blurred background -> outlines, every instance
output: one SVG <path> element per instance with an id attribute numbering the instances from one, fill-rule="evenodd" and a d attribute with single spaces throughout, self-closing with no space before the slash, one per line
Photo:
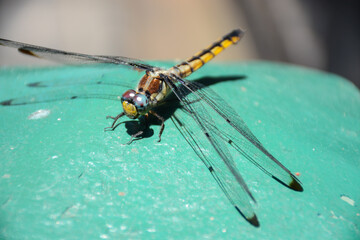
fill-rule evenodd
<path id="1" fill-rule="evenodd" d="M 246 30 L 246 35 L 240 44 L 221 54 L 215 61 L 234 60 L 270 60 L 302 65 L 338 74 L 352 81 L 360 88 L 360 51 L 359 47 L 360 13 L 359 0 L 316 0 L 183 0 L 179 1 L 171 0 L 43 0 L 0 0 L 0 37 L 22 42 L 69 51 L 92 54 L 111 55 L 118 55 L 147 60 L 181 60 L 187 58 L 235 28 L 241 27 Z M 15 50 L 0 47 L 0 66 L 21 65 L 45 65 L 50 63 L 18 54 Z"/>

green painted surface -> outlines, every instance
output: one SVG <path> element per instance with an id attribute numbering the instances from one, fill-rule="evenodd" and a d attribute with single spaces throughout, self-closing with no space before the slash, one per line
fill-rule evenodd
<path id="1" fill-rule="evenodd" d="M 251 226 L 235 211 L 203 164 L 198 158 L 169 119 L 161 142 L 157 143 L 158 125 L 151 126 L 154 134 L 128 145 L 121 145 L 130 139 L 124 123 L 113 132 L 104 132 L 103 128 L 111 123 L 105 116 L 118 114 L 122 109 L 118 102 L 95 99 L 60 101 L 11 107 L 0 107 L 1 158 L 0 163 L 0 239 L 130 239 L 204 239 L 360 239 L 360 233 L 360 190 L 360 93 L 354 86 L 341 77 L 295 66 L 260 62 L 231 64 L 210 64 L 193 75 L 191 80 L 206 76 L 230 78 L 210 86 L 226 99 L 243 118 L 250 128 L 268 150 L 293 172 L 299 172 L 304 189 L 302 193 L 291 191 L 264 174 L 233 151 L 240 171 L 257 201 L 255 208 L 261 225 L 258 229 Z M 0 101 L 16 97 L 53 91 L 58 88 L 29 88 L 25 84 L 40 81 L 62 81 L 77 80 L 83 84 L 65 86 L 71 90 L 88 88 L 97 90 L 116 89 L 112 86 L 84 84 L 84 81 L 126 81 L 130 79 L 136 81 L 142 75 L 127 69 L 114 70 L 84 67 L 29 68 L 1 68 L 0 73 Z M 52 111 L 48 117 L 31 121 L 27 117 L 41 108 Z M 356 202 L 352 204 L 342 199 L 343 194 Z M 119 95 L 128 88 L 117 87 Z"/>

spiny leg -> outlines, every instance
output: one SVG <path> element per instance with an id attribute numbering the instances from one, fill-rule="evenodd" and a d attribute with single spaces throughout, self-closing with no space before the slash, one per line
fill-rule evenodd
<path id="1" fill-rule="evenodd" d="M 149 113 L 153 115 L 158 118 L 161 122 L 161 126 L 159 134 L 159 138 L 158 142 L 162 141 L 161 140 L 161 136 L 163 132 L 165 126 L 164 121 L 165 123 L 165 119 L 161 116 L 159 115 L 155 112 L 150 110 Z"/>
<path id="2" fill-rule="evenodd" d="M 125 115 L 125 113 L 123 112 L 119 114 L 115 117 L 110 116 L 106 116 L 106 119 L 109 119 L 110 118 L 114 120 L 111 126 L 112 127 L 108 127 L 104 128 L 104 130 L 105 132 L 107 128 L 108 129 L 114 130 L 114 127 L 118 119 Z"/>

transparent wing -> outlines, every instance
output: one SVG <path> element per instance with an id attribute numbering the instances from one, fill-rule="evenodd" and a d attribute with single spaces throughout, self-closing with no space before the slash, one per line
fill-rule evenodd
<path id="1" fill-rule="evenodd" d="M 187 89 L 183 86 L 177 87 L 171 79 L 165 77 L 165 81 L 167 82 L 181 102 L 183 108 L 175 113 L 173 119 L 174 122 L 196 153 L 202 160 L 209 170 L 229 200 L 241 215 L 254 226 L 259 226 L 259 223 L 250 203 L 250 199 L 256 202 L 236 167 L 235 163 L 221 136 L 221 132 L 215 124 L 209 124 L 217 121 L 216 116 L 210 115 L 211 108 L 195 94 Z"/>
<path id="2" fill-rule="evenodd" d="M 35 81 L 27 84 L 28 87 L 35 88 L 48 88 L 67 87 L 71 87 L 80 85 L 87 86 L 93 85 L 104 86 L 108 86 L 121 87 L 124 89 L 130 89 L 137 85 L 138 79 L 134 77 L 130 77 L 125 79 L 123 74 L 118 69 L 110 68 L 104 68 L 97 65 L 86 69 L 86 71 L 71 71 L 65 70 L 60 74 L 55 74 L 50 71 L 45 73 L 40 76 L 36 76 L 38 81 Z"/>
<path id="3" fill-rule="evenodd" d="M 225 101 L 209 88 L 207 88 L 198 83 L 188 81 L 183 79 L 177 78 L 176 81 L 181 83 L 187 90 L 189 95 L 195 95 L 193 98 L 198 101 L 203 100 L 210 109 L 216 114 L 220 115 L 222 119 L 218 122 L 216 122 L 217 126 L 221 126 L 218 130 L 219 135 L 224 141 L 228 143 L 255 165 L 264 172 L 282 184 L 296 191 L 303 191 L 300 181 L 284 166 L 273 156 L 268 152 L 250 130 L 242 119 Z M 207 120 L 200 113 L 199 116 L 203 122 Z M 210 121 L 208 124 L 215 128 L 215 123 Z M 195 109 L 193 110 L 197 111 L 199 110 Z"/>
<path id="4" fill-rule="evenodd" d="M 52 91 L 47 91 L 43 93 L 36 93 L 35 95 L 31 95 L 10 99 L 0 102 L 0 105 L 7 106 L 23 105 L 50 102 L 64 100 L 87 99 L 102 99 L 118 101 L 120 102 L 122 93 L 124 89 L 115 91 L 114 89 L 106 88 L 104 87 L 100 88 L 97 86 L 80 86 L 82 87 L 70 88 L 62 88 Z"/>
<path id="5" fill-rule="evenodd" d="M 300 181 L 274 157 L 267 151 L 246 125 L 239 115 L 221 98 L 216 93 L 202 85 L 182 79 L 173 75 L 172 77 L 162 76 L 181 102 L 183 109 L 189 116 L 185 118 L 179 111 L 175 113 L 176 120 L 175 122 L 189 143 L 212 173 L 214 177 L 230 201 L 235 207 L 248 221 L 254 225 L 258 225 L 258 222 L 249 202 L 249 198 L 253 199 L 245 183 L 241 177 L 229 152 L 225 144 L 229 144 L 246 158 L 267 174 L 286 186 L 297 191 L 303 191 Z M 202 133 L 196 133 L 198 127 Z M 214 150 L 216 154 L 210 152 Z"/>
<path id="6" fill-rule="evenodd" d="M 250 198 L 255 202 L 244 181 L 239 173 L 231 156 L 223 142 L 218 139 L 216 131 L 209 129 L 209 135 L 204 138 L 204 129 L 199 128 L 197 123 L 196 123 L 187 111 L 183 109 L 178 109 L 171 119 L 185 138 L 186 140 L 206 166 L 228 199 L 238 212 L 248 221 L 255 226 L 259 226 L 259 223 L 250 203 Z M 220 148 L 222 153 L 217 152 Z M 215 143 L 217 147 L 214 148 Z M 225 157 L 226 161 L 223 160 Z"/>
<path id="7" fill-rule="evenodd" d="M 75 64 L 96 64 L 104 63 L 120 65 L 131 67 L 137 70 L 149 70 L 154 69 L 154 67 L 135 59 L 118 56 L 111 56 L 91 55 L 69 52 L 38 46 L 28 44 L 9 40 L 0 38 L 0 45 L 16 48 L 22 53 L 28 55 L 41 58 L 44 58 L 64 63 Z"/>

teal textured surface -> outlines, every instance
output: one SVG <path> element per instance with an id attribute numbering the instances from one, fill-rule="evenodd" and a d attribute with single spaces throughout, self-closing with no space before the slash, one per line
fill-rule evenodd
<path id="1" fill-rule="evenodd" d="M 204 165 L 175 127 L 171 120 L 167 120 L 161 143 L 157 143 L 158 124 L 150 126 L 154 133 L 129 145 L 122 145 L 130 139 L 127 128 L 130 123 L 122 124 L 112 132 L 104 132 L 103 128 L 110 125 L 112 121 L 104 119 L 106 115 L 117 115 L 121 110 L 121 103 L 107 100 L 93 99 L 62 100 L 51 102 L 8 107 L 0 106 L 0 134 L 1 138 L 0 181 L 0 239 L 84 239 L 107 238 L 160 239 L 171 238 L 180 239 L 360 239 L 360 190 L 360 93 L 352 84 L 339 76 L 291 65 L 261 62 L 210 64 L 192 75 L 189 79 L 222 79 L 210 87 L 231 104 L 266 148 L 294 173 L 298 172 L 304 188 L 302 193 L 291 191 L 261 172 L 238 153 L 231 150 L 241 173 L 257 201 L 254 207 L 261 225 L 258 229 L 251 226 L 235 211 Z M 135 85 L 141 74 L 130 70 L 112 68 L 63 66 L 48 68 L 1 68 L 0 73 L 0 101 L 27 95 L 41 96 L 44 92 L 74 91 L 78 89 L 96 92 L 109 92 L 120 95 L 129 87 L 94 84 L 100 82 L 126 82 L 128 86 Z M 25 85 L 37 81 L 62 82 L 64 86 L 30 88 Z M 47 117 L 36 119 L 28 119 L 39 109 L 50 110 Z"/>

